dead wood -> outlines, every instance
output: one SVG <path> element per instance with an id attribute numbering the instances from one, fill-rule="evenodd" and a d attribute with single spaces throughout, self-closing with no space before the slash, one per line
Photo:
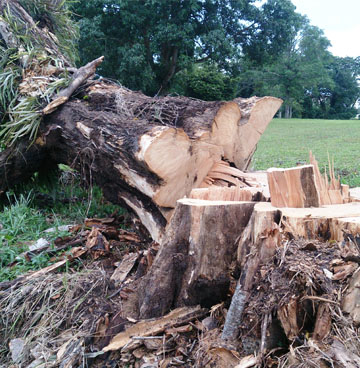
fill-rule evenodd
<path id="1" fill-rule="evenodd" d="M 269 211 L 267 207 L 264 208 L 260 202 L 255 207 L 250 220 L 239 241 L 238 248 L 238 261 L 242 267 L 242 271 L 236 287 L 226 319 L 222 335 L 222 339 L 227 340 L 232 340 L 236 339 L 242 319 L 242 315 L 253 285 L 255 275 L 260 265 L 270 259 L 274 254 L 280 243 L 279 224 L 280 219 L 278 210 L 274 208 Z"/>
<path id="2" fill-rule="evenodd" d="M 189 199 L 181 199 L 178 203 L 159 251 L 151 269 L 144 279 L 139 293 L 140 305 L 140 317 L 145 318 L 161 316 L 175 306 L 200 304 L 206 306 L 210 306 L 226 298 L 230 281 L 230 270 L 236 254 L 236 240 L 242 233 L 250 218 L 255 202 L 212 201 Z"/>
<path id="3" fill-rule="evenodd" d="M 101 64 L 104 59 L 103 55 L 102 57 L 96 59 L 75 71 L 70 82 L 69 86 L 64 89 L 56 95 L 54 99 L 43 109 L 42 113 L 45 115 L 49 114 L 55 111 L 58 107 L 66 102 L 71 96 L 75 91 L 77 89 L 88 79 L 94 75 L 97 67 Z"/>
<path id="4" fill-rule="evenodd" d="M 152 320 L 146 320 L 139 322 L 128 328 L 123 332 L 118 334 L 111 340 L 110 344 L 103 349 L 104 352 L 127 348 L 128 350 L 132 350 L 142 344 L 142 338 L 144 338 L 157 335 L 169 328 L 183 325 L 196 319 L 204 316 L 208 311 L 198 306 L 195 307 L 184 307 L 176 309 L 163 317 Z"/>
<path id="5" fill-rule="evenodd" d="M 340 179 L 335 177 L 333 164 L 329 161 L 329 169 L 330 182 L 325 169 L 325 174 L 321 176 L 318 163 L 310 150 L 310 165 L 299 166 L 294 168 L 282 169 L 276 168 L 268 169 L 267 175 L 272 205 L 276 207 L 285 207 L 300 208 L 319 207 L 323 205 L 338 204 L 346 203 L 350 202 L 349 186 L 340 184 Z"/>
<path id="6" fill-rule="evenodd" d="M 268 169 L 267 173 L 272 205 L 276 207 L 293 207 L 297 208 L 308 207 L 319 207 L 319 194 L 315 185 L 314 168 L 312 165 L 308 165 L 287 169 Z"/>
<path id="7" fill-rule="evenodd" d="M 359 303 L 360 295 L 359 289 L 360 281 L 360 270 L 358 269 L 354 274 L 351 279 L 349 283 L 349 287 L 342 301 L 342 307 L 343 311 L 349 314 L 353 320 L 356 325 L 360 325 L 360 307 Z"/>
<path id="8" fill-rule="evenodd" d="M 5 130 L 8 141 L 15 145 L 0 153 L 1 170 L 0 191 L 3 192 L 28 178 L 35 172 L 60 163 L 67 164 L 79 170 L 83 181 L 90 185 L 96 182 L 110 201 L 125 205 L 136 213 L 155 241 L 160 241 L 177 200 L 189 195 L 192 189 L 209 183 L 230 186 L 254 186 L 257 182 L 240 170 L 245 170 L 249 164 L 259 139 L 281 104 L 282 100 L 271 97 L 254 97 L 247 99 L 238 98 L 228 102 L 220 101 L 207 102 L 183 97 L 148 97 L 138 92 L 133 92 L 104 79 L 96 81 L 90 79 L 103 57 L 98 58 L 77 70 L 60 52 L 59 42 L 51 32 L 44 28 L 40 28 L 17 1 L 0 0 L 0 11 L 7 9 L 16 20 L 20 20 L 25 29 L 47 58 L 43 65 L 35 57 L 29 65 L 21 65 L 23 78 L 19 88 L 19 98 L 38 97 L 43 119 L 38 130 L 38 119 L 28 124 L 35 141 L 28 150 L 29 142 L 18 142 L 19 132 L 15 130 Z M 66 71 L 74 73 L 67 87 L 54 96 L 44 94 L 44 90 L 50 94 L 54 92 L 49 84 L 61 74 L 62 83 L 67 81 Z M 8 47 L 15 45 L 9 28 L 1 24 L 0 30 Z M 60 62 L 60 66 L 54 63 L 54 59 Z"/>

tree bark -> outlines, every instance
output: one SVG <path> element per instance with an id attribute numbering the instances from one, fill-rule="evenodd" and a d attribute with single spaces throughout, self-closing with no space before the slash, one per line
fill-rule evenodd
<path id="1" fill-rule="evenodd" d="M 243 170 L 247 168 L 261 135 L 282 103 L 280 99 L 269 97 L 244 99 L 238 98 L 229 102 L 216 101 L 208 102 L 182 97 L 150 98 L 138 92 L 133 92 L 106 80 L 94 81 L 89 80 L 102 60 L 102 56 L 76 71 L 61 51 L 59 40 L 45 28 L 41 28 L 22 7 L 18 1 L 0 0 L 0 12 L 9 11 L 12 19 L 22 25 L 16 28 L 5 22 L 7 17 L 1 18 L 0 28 L 1 42 L 9 48 L 24 46 L 16 30 L 23 29 L 36 47 L 49 57 L 47 63 L 38 67 L 40 60 L 32 59 L 30 65 L 23 64 L 20 59 L 18 67 L 22 68 L 23 80 L 19 88 L 19 99 L 37 96 L 39 101 L 38 111 L 42 111 L 43 117 L 35 142 L 28 149 L 26 141 L 18 142 L 0 154 L 1 169 L 0 191 L 4 191 L 30 177 L 34 171 L 41 170 L 44 164 L 65 163 L 79 170 L 83 180 L 100 185 L 107 199 L 115 203 L 124 204 L 136 213 L 155 241 L 161 241 L 165 227 L 178 199 L 189 195 L 192 189 L 200 186 L 216 163 L 227 161 L 227 165 Z M 47 101 L 36 82 L 40 77 L 43 88 L 47 88 L 50 82 L 57 78 L 58 72 L 71 69 L 73 76 L 68 87 L 51 97 L 52 102 L 46 106 Z M 178 52 L 174 49 L 170 59 L 175 63 Z M 60 63 L 60 67 L 55 63 L 54 59 Z"/>
<path id="2" fill-rule="evenodd" d="M 148 274 L 143 281 L 139 292 L 140 318 L 149 318 L 163 315 L 173 307 L 198 304 L 209 307 L 225 298 L 227 294 L 230 281 L 230 267 L 236 256 L 236 241 L 246 226 L 250 218 L 255 202 L 248 202 L 214 201 L 190 199 L 179 200 L 165 237 L 158 254 Z"/>
<path id="3" fill-rule="evenodd" d="M 280 213 L 276 208 L 267 206 L 267 203 L 258 203 L 255 206 L 250 220 L 239 240 L 237 254 L 238 262 L 242 270 L 226 318 L 222 335 L 222 339 L 227 340 L 235 340 L 238 334 L 242 318 L 243 312 L 249 297 L 253 283 L 254 278 L 259 266 L 273 256 L 280 243 L 280 230 L 279 226 L 280 218 Z"/>

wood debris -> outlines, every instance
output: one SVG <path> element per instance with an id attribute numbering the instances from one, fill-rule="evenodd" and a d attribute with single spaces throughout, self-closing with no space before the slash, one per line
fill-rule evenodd
<path id="1" fill-rule="evenodd" d="M 196 307 L 185 307 L 176 309 L 163 317 L 153 320 L 147 320 L 139 322 L 135 324 L 113 338 L 109 345 L 103 348 L 104 352 L 121 349 L 125 347 L 133 349 L 139 345 L 141 345 L 143 340 L 146 340 L 147 337 L 154 337 L 169 328 L 185 324 L 203 316 L 206 314 L 207 310 L 198 306 Z"/>

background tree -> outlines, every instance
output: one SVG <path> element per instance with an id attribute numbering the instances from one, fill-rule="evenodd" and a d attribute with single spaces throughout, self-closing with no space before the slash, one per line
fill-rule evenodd
<path id="1" fill-rule="evenodd" d="M 171 88 L 176 74 L 184 70 L 191 72 L 194 65 L 210 61 L 218 65 L 218 71 L 232 71 L 242 56 L 253 50 L 260 61 L 280 52 L 288 40 L 288 35 L 293 33 L 292 29 L 297 27 L 292 23 L 298 22 L 299 15 L 294 15 L 294 7 L 289 0 L 270 0 L 261 8 L 255 6 L 256 0 L 188 0 L 184 1 L 172 0 L 133 1 L 129 0 L 95 0 L 90 2 L 81 0 L 73 5 L 73 9 L 78 15 L 81 35 L 79 45 L 81 64 L 86 63 L 95 56 L 103 54 L 107 57 L 101 69 L 101 75 L 117 79 L 128 88 L 143 90 L 146 94 L 167 93 Z M 283 17 L 279 24 L 277 17 Z"/>
<path id="2" fill-rule="evenodd" d="M 288 43 L 288 48 L 279 54 L 278 58 L 257 68 L 251 66 L 244 74 L 241 80 L 246 82 L 241 88 L 248 89 L 251 93 L 260 95 L 269 94 L 282 98 L 284 101 L 283 110 L 285 118 L 292 118 L 294 113 L 298 117 L 324 117 L 327 113 L 328 98 L 331 90 L 335 87 L 335 83 L 332 77 L 331 66 L 333 58 L 331 54 L 328 50 L 330 43 L 319 28 L 311 25 L 305 19 L 301 27 L 293 37 L 292 41 Z M 253 90 L 249 89 L 248 75 L 253 84 Z"/>
<path id="3" fill-rule="evenodd" d="M 353 117 L 357 114 L 356 103 L 360 97 L 359 79 L 360 71 L 360 57 L 355 58 L 347 57 L 346 58 L 334 57 L 330 65 L 331 69 L 331 75 L 335 85 L 330 91 L 328 98 L 330 107 L 328 117 L 335 119 L 348 119 Z"/>

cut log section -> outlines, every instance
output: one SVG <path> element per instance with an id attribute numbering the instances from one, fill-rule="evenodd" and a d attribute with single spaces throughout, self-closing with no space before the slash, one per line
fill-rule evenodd
<path id="1" fill-rule="evenodd" d="M 178 203 L 161 247 L 152 267 L 143 282 L 139 296 L 140 302 L 140 318 L 149 318 L 162 315 L 169 311 L 172 307 L 200 304 L 204 306 L 210 306 L 224 299 L 227 294 L 230 281 L 230 267 L 236 255 L 237 246 L 236 241 L 247 225 L 256 202 L 246 202 L 212 201 L 193 199 L 180 199 Z"/>
<path id="2" fill-rule="evenodd" d="M 340 178 L 335 179 L 334 166 L 329 160 L 329 170 L 330 182 L 326 172 L 321 176 L 317 161 L 310 150 L 310 165 L 301 166 L 287 169 L 273 168 L 267 170 L 268 182 L 272 204 L 277 207 L 291 207 L 295 208 L 316 207 L 324 205 L 347 203 L 351 201 L 349 189 L 348 185 L 340 184 Z"/>
<path id="3" fill-rule="evenodd" d="M 293 207 L 297 208 L 312 207 L 319 207 L 319 195 L 315 183 L 314 169 L 313 165 L 307 165 L 286 169 L 280 169 L 272 168 L 267 171 L 271 200 L 272 205 L 276 207 Z"/>

